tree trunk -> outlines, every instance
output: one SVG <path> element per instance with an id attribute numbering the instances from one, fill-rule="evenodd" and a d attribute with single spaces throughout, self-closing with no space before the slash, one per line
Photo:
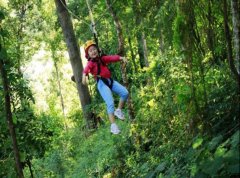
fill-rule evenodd
<path id="1" fill-rule="evenodd" d="M 237 70 L 238 68 L 238 74 L 240 74 L 240 1 L 238 0 L 231 0 L 232 19 L 233 29 L 233 34 L 235 53 L 235 60 L 236 60 L 238 65 Z"/>
<path id="2" fill-rule="evenodd" d="M 145 68 L 146 66 L 148 69 L 149 65 L 148 58 L 147 46 L 146 41 L 145 34 L 143 31 L 142 35 L 142 39 L 143 49 L 145 64 Z"/>
<path id="3" fill-rule="evenodd" d="M 32 168 L 31 163 L 29 158 L 27 158 L 27 165 L 28 165 L 31 176 L 31 178 L 34 178 Z"/>
<path id="4" fill-rule="evenodd" d="M 182 47 L 182 51 L 186 51 L 186 52 L 183 56 L 183 60 L 186 64 L 187 67 L 186 70 L 189 75 L 192 94 L 191 98 L 195 106 L 196 110 L 196 114 L 193 120 L 192 121 L 192 130 L 191 130 L 193 133 L 197 131 L 196 129 L 201 118 L 199 115 L 200 114 L 200 110 L 197 102 L 196 95 L 196 91 L 194 74 L 193 67 L 193 51 L 195 50 L 194 47 L 194 41 L 196 38 L 197 39 L 195 34 L 195 39 L 194 38 L 194 31 L 193 26 L 195 25 L 194 22 L 195 17 L 194 16 L 193 6 L 192 1 L 189 1 L 177 0 L 178 6 L 181 13 L 184 14 L 185 22 L 186 22 L 185 27 L 185 29 L 181 29 L 183 30 L 177 33 L 187 33 L 188 35 L 184 38 L 183 38 L 181 43 Z M 192 27 L 193 28 L 188 28 L 188 27 Z"/>
<path id="5" fill-rule="evenodd" d="M 18 72 L 23 78 L 23 74 L 21 70 L 21 60 L 23 53 L 21 50 L 22 40 L 23 40 L 23 36 L 24 30 L 23 32 L 24 26 L 24 20 L 27 9 L 27 5 L 25 4 L 23 4 L 21 8 L 20 14 L 18 14 L 20 17 L 20 27 L 17 32 L 18 39 L 16 40 L 18 41 L 16 49 L 17 49 L 18 65 L 19 65 L 18 68 Z"/>
<path id="6" fill-rule="evenodd" d="M 164 42 L 164 38 L 163 31 L 161 30 L 159 42 L 161 53 L 164 57 L 165 54 L 165 49 Z"/>
<path id="7" fill-rule="evenodd" d="M 62 110 L 64 119 L 64 125 L 67 132 L 68 132 L 68 129 L 66 121 L 65 107 L 63 98 L 62 94 L 61 83 L 60 81 L 58 68 L 56 60 L 55 61 L 54 57 L 53 55 L 54 64 L 57 76 L 58 86 L 59 86 L 59 90 L 61 101 Z"/>
<path id="8" fill-rule="evenodd" d="M 110 0 L 106 0 L 106 3 L 110 11 L 114 21 L 115 26 L 116 26 L 118 38 L 119 46 L 118 51 L 118 55 L 123 56 L 124 56 L 124 39 L 122 35 L 122 28 L 120 23 L 113 8 L 110 4 Z M 125 86 L 129 92 L 129 96 L 127 101 L 128 111 L 129 116 L 131 121 L 133 121 L 134 117 L 135 117 L 134 114 L 133 106 L 131 96 L 130 89 L 127 76 L 126 70 L 125 66 L 122 65 L 122 63 L 120 63 L 121 72 L 122 74 L 123 82 Z"/>
<path id="9" fill-rule="evenodd" d="M 128 41 L 131 53 L 133 65 L 134 65 L 135 73 L 139 72 L 138 71 L 135 59 L 135 57 L 132 46 L 131 37 L 130 36 L 128 24 L 127 25 L 126 27 L 127 29 Z"/>
<path id="10" fill-rule="evenodd" d="M 212 26 L 212 17 L 211 13 L 212 15 L 211 6 L 211 0 L 208 0 L 208 20 L 207 35 L 208 45 L 210 50 L 211 50 L 213 57 L 215 63 L 217 63 L 217 59 L 215 55 L 214 46 L 213 41 L 214 43 L 213 36 L 212 31 L 213 33 Z"/>
<path id="11" fill-rule="evenodd" d="M 228 21 L 227 8 L 227 4 L 226 0 L 223 0 L 224 3 L 223 7 L 224 5 L 223 9 L 224 8 L 223 12 L 224 20 L 224 28 L 227 42 L 228 46 L 228 55 L 230 68 L 234 75 L 236 79 L 239 89 L 240 89 L 240 75 L 236 69 L 235 65 L 234 64 L 233 54 L 232 50 L 231 37 L 229 30 Z"/>
<path id="12" fill-rule="evenodd" d="M 64 6 L 65 5 L 66 7 L 66 3 L 65 0 L 55 0 L 55 4 L 57 9 L 57 12 L 62 29 L 65 39 L 65 41 L 67 45 L 69 56 L 71 61 L 71 65 L 73 70 L 74 76 L 76 83 L 79 96 L 85 119 L 86 119 L 87 129 L 89 129 L 91 124 L 92 118 L 92 113 L 86 113 L 86 106 L 91 103 L 90 93 L 89 95 L 88 87 L 82 84 L 82 73 L 83 69 L 82 62 L 80 54 L 80 51 L 77 43 L 73 29 L 72 23 L 68 11 Z M 63 6 L 62 2 L 63 3 L 65 4 Z"/>
<path id="13" fill-rule="evenodd" d="M 19 177 L 22 178 L 24 177 L 22 170 L 22 168 L 20 160 L 20 156 L 18 148 L 17 140 L 15 131 L 14 124 L 12 118 L 12 113 L 11 108 L 10 97 L 7 83 L 7 77 L 6 72 L 4 68 L 4 66 L 3 59 L 0 59 L 0 67 L 2 79 L 2 82 L 5 95 L 5 104 L 6 114 L 8 122 L 8 125 L 10 133 L 11 139 L 13 146 L 15 158 L 15 160 L 17 171 Z M 2 50 L 1 47 L 1 43 L 0 46 L 0 51 Z"/>
<path id="14" fill-rule="evenodd" d="M 142 32 L 141 34 L 142 30 L 141 28 L 142 26 L 142 18 L 140 8 L 140 4 L 139 0 L 135 0 L 133 5 L 133 9 L 135 16 L 136 27 L 140 27 L 139 28 L 137 31 L 137 44 L 139 57 L 140 65 L 141 69 L 145 67 L 144 54 L 143 49 L 142 36 Z"/>

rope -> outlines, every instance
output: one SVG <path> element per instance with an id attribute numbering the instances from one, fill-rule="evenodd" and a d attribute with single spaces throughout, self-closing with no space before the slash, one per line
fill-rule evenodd
<path id="1" fill-rule="evenodd" d="M 83 21 L 86 25 L 90 26 L 90 30 L 93 26 L 96 26 L 108 10 L 115 4 L 117 0 L 114 1 L 109 7 L 110 8 L 107 8 L 104 12 L 97 20 L 95 24 L 90 24 L 88 23 L 84 20 L 80 18 L 68 9 L 64 3 L 63 4 L 62 0 L 60 0 L 60 1 L 67 11 L 80 21 Z"/>
<path id="2" fill-rule="evenodd" d="M 118 0 L 116 0 L 109 6 L 110 7 L 106 9 L 103 14 L 99 17 L 94 25 L 96 26 L 97 24 L 105 14 L 116 2 Z"/>
<path id="3" fill-rule="evenodd" d="M 75 15 L 74 13 L 70 11 L 62 1 L 63 0 L 60 0 L 60 1 L 67 11 L 70 13 L 76 18 L 80 21 L 82 21 L 89 26 L 92 25 L 88 23 L 84 20 Z"/>

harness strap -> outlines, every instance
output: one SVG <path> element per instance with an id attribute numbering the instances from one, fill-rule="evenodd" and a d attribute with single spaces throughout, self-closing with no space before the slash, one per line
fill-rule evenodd
<path id="1" fill-rule="evenodd" d="M 96 77 L 97 77 L 97 82 L 98 82 L 100 78 L 105 84 L 106 85 L 112 90 L 113 84 L 113 80 L 111 77 L 110 80 L 111 81 L 109 85 L 108 79 L 103 77 L 100 75 L 101 71 L 101 64 L 102 63 L 104 65 L 106 64 L 104 62 L 101 58 L 98 60 L 93 59 L 92 62 L 97 62 L 98 70 Z M 101 62 L 101 63 L 100 64 L 100 60 Z"/>
<path id="2" fill-rule="evenodd" d="M 107 78 L 100 77 L 102 78 L 100 78 L 105 84 L 106 85 L 112 90 L 113 84 L 113 80 L 114 79 L 110 78 L 111 83 L 110 81 L 110 85 Z M 98 80 L 99 82 L 99 77 Z"/>

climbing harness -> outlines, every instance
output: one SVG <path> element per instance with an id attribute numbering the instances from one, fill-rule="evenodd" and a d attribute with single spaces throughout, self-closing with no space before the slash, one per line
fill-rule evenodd
<path id="1" fill-rule="evenodd" d="M 100 51 L 98 47 L 97 43 L 95 43 L 91 40 L 87 41 L 84 45 L 85 55 L 85 57 L 89 58 L 87 59 L 92 61 L 91 62 L 97 63 L 97 75 L 94 76 L 97 77 L 97 81 L 98 83 L 100 79 L 101 80 L 111 89 L 112 89 L 113 81 L 110 77 L 110 83 L 109 85 L 108 79 L 101 76 L 101 64 L 102 66 L 106 66 L 106 65 L 102 58 L 103 55 L 101 54 L 99 54 Z M 91 59 L 89 55 L 87 54 L 88 52 L 89 47 L 93 45 L 96 46 L 98 51 L 98 56 L 97 58 Z M 98 42 L 96 36 L 94 35 L 96 42 Z"/>
<path id="2" fill-rule="evenodd" d="M 108 79 L 103 77 L 100 75 L 101 71 L 101 62 L 102 64 L 102 65 L 106 65 L 102 59 L 101 57 L 96 58 L 98 59 L 94 59 L 90 60 L 93 62 L 97 62 L 98 70 L 97 75 L 95 75 L 97 78 L 97 82 L 98 84 L 99 80 L 102 80 L 105 84 L 106 85 L 112 90 L 113 85 L 113 81 L 114 82 L 112 78 L 110 78 L 110 85 Z"/>

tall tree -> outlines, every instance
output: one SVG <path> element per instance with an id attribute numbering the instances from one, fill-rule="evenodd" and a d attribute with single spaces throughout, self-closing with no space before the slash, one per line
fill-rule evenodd
<path id="1" fill-rule="evenodd" d="M 159 43 L 161 52 L 163 56 L 165 55 L 165 51 L 164 38 L 163 30 L 160 30 L 160 34 Z"/>
<path id="2" fill-rule="evenodd" d="M 232 19 L 233 32 L 233 36 L 235 52 L 235 58 L 238 64 L 238 73 L 240 73 L 240 1 L 238 0 L 231 0 Z"/>
<path id="3" fill-rule="evenodd" d="M 69 55 L 74 75 L 81 104 L 86 120 L 87 128 L 89 129 L 90 127 L 93 115 L 92 113 L 86 113 L 86 106 L 91 103 L 91 99 L 89 91 L 87 86 L 82 85 L 82 75 L 83 67 L 79 49 L 73 29 L 73 27 L 68 10 L 66 8 L 66 4 L 65 0 L 55 0 L 55 4 L 57 9 L 57 12 L 61 26 L 65 39 L 65 41 L 67 45 Z"/>
<path id="4" fill-rule="evenodd" d="M 124 39 L 122 33 L 122 27 L 119 20 L 118 19 L 116 15 L 116 13 L 111 5 L 110 0 L 106 0 L 106 3 L 110 11 L 114 21 L 115 26 L 116 26 L 118 38 L 118 42 L 119 44 L 118 49 L 118 53 L 120 56 L 124 56 Z M 124 84 L 128 91 L 131 91 L 130 90 L 130 89 L 125 66 L 122 65 L 122 62 L 120 65 L 123 81 Z M 134 113 L 132 101 L 130 92 L 129 92 L 129 96 L 127 102 L 129 116 L 131 121 L 134 119 Z"/>
<path id="5" fill-rule="evenodd" d="M 64 125 L 67 132 L 68 132 L 68 128 L 66 120 L 65 106 L 63 97 L 62 92 L 61 82 L 60 79 L 59 74 L 58 61 L 55 56 L 55 51 L 52 49 L 51 48 L 52 52 L 52 57 L 54 61 L 54 65 L 56 72 L 58 84 L 60 97 L 61 99 L 61 103 L 62 109 L 64 120 Z"/>
<path id="6" fill-rule="evenodd" d="M 132 60 L 134 66 L 135 72 L 136 74 L 138 71 L 138 70 L 135 59 L 136 57 L 136 56 L 133 51 L 132 43 L 132 39 L 130 33 L 128 24 L 127 23 L 126 28 L 128 39 L 129 46 L 131 54 Z"/>
<path id="7" fill-rule="evenodd" d="M 137 36 L 136 34 L 137 38 L 137 43 L 139 58 L 140 62 L 140 66 L 141 68 L 145 67 L 145 61 L 144 56 L 142 35 L 141 31 L 142 25 L 142 16 L 140 8 L 140 1 L 138 0 L 134 0 L 133 5 L 133 9 L 135 17 L 135 21 L 137 29 Z"/>
<path id="8" fill-rule="evenodd" d="M 194 52 L 194 44 L 195 40 L 194 35 L 194 31 L 193 27 L 196 25 L 194 19 L 193 1 L 192 0 L 188 1 L 181 0 L 177 0 L 178 8 L 178 16 L 177 18 L 181 19 L 178 23 L 179 27 L 179 31 L 175 31 L 175 33 L 179 33 L 180 38 L 179 41 L 180 44 L 177 45 L 181 46 L 181 51 L 184 52 L 183 58 L 185 63 L 186 63 L 186 70 L 188 73 L 190 79 L 190 83 L 192 92 L 192 96 L 191 97 L 195 107 L 196 111 L 196 117 L 192 120 L 194 125 L 193 124 L 193 128 L 196 128 L 199 121 L 200 116 L 199 115 L 199 107 L 198 102 L 196 98 L 196 94 L 195 79 L 193 66 L 194 60 L 193 62 Z M 185 25 L 181 24 L 184 23 Z"/>
<path id="9" fill-rule="evenodd" d="M 208 45 L 210 50 L 211 50 L 214 61 L 217 62 L 216 60 L 217 60 L 215 55 L 213 39 L 213 35 L 212 20 L 212 15 L 211 4 L 211 0 L 208 0 L 208 13 L 207 17 L 208 21 L 207 33 L 208 39 L 207 37 L 208 41 Z"/>
<path id="10" fill-rule="evenodd" d="M 22 168 L 20 160 L 20 156 L 18 146 L 15 130 L 15 129 L 12 117 L 11 104 L 9 90 L 6 71 L 4 67 L 4 57 L 6 57 L 4 54 L 2 47 L 2 45 L 0 42 L 0 51 L 1 55 L 0 62 L 0 67 L 2 80 L 3 88 L 5 95 L 5 107 L 6 113 L 11 139 L 13 146 L 15 158 L 15 160 L 17 171 L 19 177 L 21 178 L 25 177 L 23 175 Z M 1 24 L 1 18 L 0 20 L 0 26 Z M 2 31 L 0 28 L 0 32 Z"/>
<path id="11" fill-rule="evenodd" d="M 148 67 L 149 67 L 148 57 L 147 46 L 145 35 L 144 31 L 143 33 L 142 31 L 142 38 L 143 50 L 144 56 L 145 66 Z"/>
<path id="12" fill-rule="evenodd" d="M 240 74 L 237 70 L 234 64 L 234 61 L 232 49 L 232 43 L 231 43 L 232 41 L 230 31 L 228 24 L 228 20 L 227 7 L 227 1 L 225 0 L 223 0 L 224 4 L 223 3 L 223 8 L 224 24 L 224 28 L 227 42 L 228 46 L 228 55 L 230 68 L 236 79 L 239 89 L 240 89 Z M 237 37 L 236 35 L 235 37 Z"/>

